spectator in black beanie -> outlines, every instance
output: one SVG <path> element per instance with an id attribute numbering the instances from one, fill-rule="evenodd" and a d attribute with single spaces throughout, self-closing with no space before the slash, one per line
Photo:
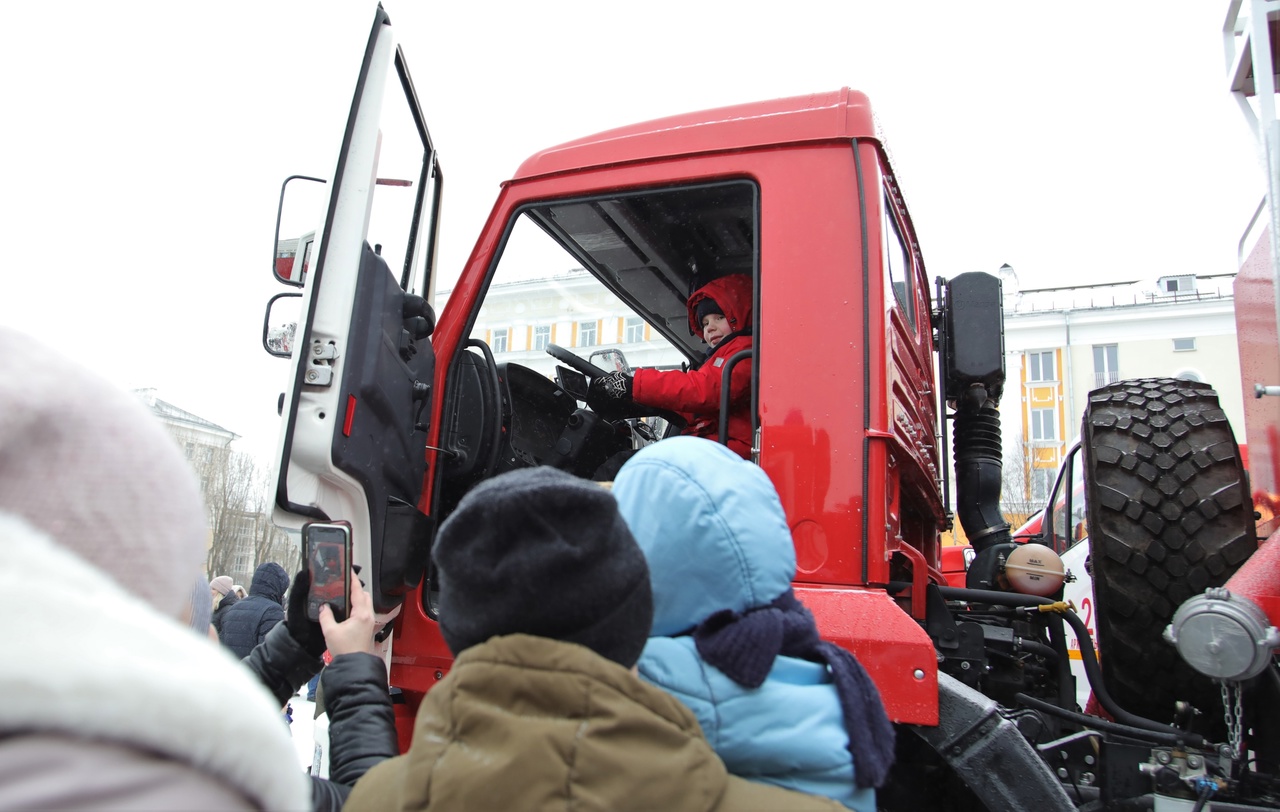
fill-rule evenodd
<path id="1" fill-rule="evenodd" d="M 653 609 L 647 565 L 608 490 L 550 467 L 509 472 L 473 488 L 439 529 L 432 555 L 439 576 L 441 634 L 457 658 L 450 673 L 430 690 L 420 707 L 410 750 L 373 768 L 355 785 L 345 810 L 520 809 L 636 810 L 843 809 L 833 802 L 731 777 L 702 735 L 695 717 L 677 699 L 639 680 L 634 668 L 649 633 Z"/>

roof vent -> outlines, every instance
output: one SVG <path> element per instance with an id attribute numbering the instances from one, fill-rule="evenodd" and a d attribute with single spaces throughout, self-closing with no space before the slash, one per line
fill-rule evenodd
<path id="1" fill-rule="evenodd" d="M 1196 291 L 1196 277 L 1193 273 L 1188 275 L 1162 276 L 1157 281 L 1158 292 L 1162 295 L 1187 293 Z"/>

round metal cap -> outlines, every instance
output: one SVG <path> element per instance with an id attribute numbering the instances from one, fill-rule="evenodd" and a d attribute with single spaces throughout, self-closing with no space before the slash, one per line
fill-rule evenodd
<path id="1" fill-rule="evenodd" d="M 1178 609 L 1165 633 L 1165 638 L 1175 645 L 1183 659 L 1199 672 L 1213 679 L 1232 681 L 1246 680 L 1262 672 L 1271 660 L 1272 650 L 1280 645 L 1280 632 L 1268 623 L 1266 615 L 1251 601 L 1234 596 L 1225 589 L 1212 589 L 1190 599 Z"/>

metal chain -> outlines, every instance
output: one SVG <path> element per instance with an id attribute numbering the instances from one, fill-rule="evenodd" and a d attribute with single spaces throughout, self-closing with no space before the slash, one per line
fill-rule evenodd
<path id="1" fill-rule="evenodd" d="M 1224 717 L 1228 732 L 1228 737 L 1233 757 L 1238 758 L 1243 755 L 1243 724 L 1242 693 L 1237 683 L 1225 681 L 1219 681 L 1224 710 Z"/>

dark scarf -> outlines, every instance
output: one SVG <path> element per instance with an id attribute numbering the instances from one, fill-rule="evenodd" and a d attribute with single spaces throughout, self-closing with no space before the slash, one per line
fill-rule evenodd
<path id="1" fill-rule="evenodd" d="M 850 652 L 820 638 L 813 616 L 789 589 L 769 605 L 748 609 L 744 614 L 727 609 L 712 614 L 692 631 L 697 651 L 704 660 L 746 688 L 758 688 L 765 680 L 777 656 L 786 655 L 825 664 L 830 668 L 839 697 L 849 741 L 848 748 L 854 759 L 856 783 L 859 788 L 878 787 L 884 783 L 894 759 L 894 731 L 881 702 L 877 689 L 865 670 Z"/>

